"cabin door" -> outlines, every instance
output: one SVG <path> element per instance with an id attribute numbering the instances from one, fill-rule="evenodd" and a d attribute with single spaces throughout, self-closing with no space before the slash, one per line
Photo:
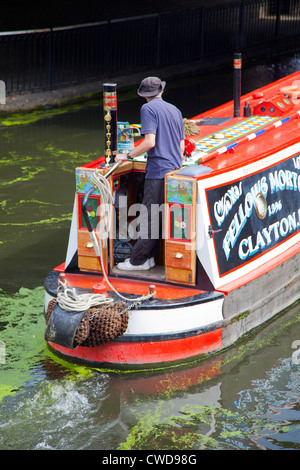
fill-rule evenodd
<path id="1" fill-rule="evenodd" d="M 165 194 L 165 267 L 166 281 L 191 285 L 195 285 L 196 279 L 196 220 L 197 182 L 192 177 L 180 176 L 175 172 L 166 175 Z"/>

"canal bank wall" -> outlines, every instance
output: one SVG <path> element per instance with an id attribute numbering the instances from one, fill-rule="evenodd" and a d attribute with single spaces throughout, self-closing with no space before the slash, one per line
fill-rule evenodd
<path id="1" fill-rule="evenodd" d="M 52 108 L 61 107 L 73 104 L 86 102 L 93 99 L 102 99 L 103 89 L 103 82 L 117 83 L 119 92 L 139 85 L 140 81 L 147 76 L 158 76 L 168 82 L 176 79 L 181 78 L 204 74 L 213 71 L 222 74 L 222 70 L 232 68 L 233 70 L 233 53 L 217 55 L 197 61 L 187 62 L 161 68 L 156 67 L 136 73 L 112 77 L 101 77 L 97 80 L 88 81 L 76 85 L 49 90 L 34 92 L 12 93 L 5 97 L 5 103 L 0 104 L 0 115 L 3 116 L 14 113 L 27 112 Z M 251 48 L 244 52 L 242 59 L 243 67 L 246 67 L 248 63 L 261 62 L 267 58 L 283 56 L 290 56 L 300 51 L 300 37 L 283 41 L 279 44 L 271 44 L 258 48 Z"/>
<path id="2" fill-rule="evenodd" d="M 67 103 L 89 98 L 100 90 L 104 81 L 116 81 L 119 87 L 136 85 L 146 75 L 158 75 L 167 80 L 171 77 L 188 75 L 231 65 L 234 52 L 242 52 L 244 64 L 253 57 L 257 60 L 263 55 L 268 55 L 280 50 L 295 48 L 300 37 L 300 0 L 257 0 L 245 1 L 215 0 L 209 3 L 202 0 L 182 0 L 163 2 L 156 1 L 150 6 L 139 2 L 139 8 L 128 8 L 127 3 L 114 3 L 112 11 L 105 10 L 105 16 L 95 12 L 87 24 L 81 16 L 78 23 L 70 23 L 73 16 L 63 15 L 61 19 L 46 17 L 37 29 L 31 29 L 35 23 L 30 23 L 29 29 L 0 31 L 0 107 L 7 112 L 25 111 L 44 106 L 61 106 Z M 64 18 L 68 18 L 67 25 L 60 25 Z"/>

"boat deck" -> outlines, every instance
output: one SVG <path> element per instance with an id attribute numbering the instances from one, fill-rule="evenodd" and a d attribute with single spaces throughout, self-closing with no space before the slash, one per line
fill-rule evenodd
<path id="1" fill-rule="evenodd" d="M 156 282 L 164 282 L 165 280 L 165 267 L 163 266 L 156 266 L 148 270 L 143 271 L 141 270 L 124 271 L 120 270 L 116 265 L 112 270 L 111 275 L 114 277 L 118 277 L 122 276 L 123 278 L 127 277 L 131 277 L 133 276 L 140 279 Z"/>
<path id="2" fill-rule="evenodd" d="M 225 297 L 223 293 L 212 290 L 208 291 L 182 285 L 170 284 L 152 280 L 140 277 L 140 279 L 119 278 L 110 276 L 109 281 L 116 291 L 132 301 L 139 296 L 148 295 L 150 286 L 155 286 L 155 296 L 148 300 L 143 301 L 142 309 L 150 309 L 178 307 L 184 305 L 196 304 Z M 102 275 L 90 273 L 64 273 L 64 278 L 66 281 L 68 288 L 75 288 L 78 295 L 85 293 L 92 293 L 96 286 L 103 283 L 106 285 Z M 49 273 L 45 281 L 45 291 L 52 297 L 56 297 L 60 272 L 59 270 L 54 270 Z M 113 298 L 115 302 L 123 300 L 107 285 L 107 293 L 109 297 Z M 158 267 L 157 270 L 162 271 L 163 267 Z"/>

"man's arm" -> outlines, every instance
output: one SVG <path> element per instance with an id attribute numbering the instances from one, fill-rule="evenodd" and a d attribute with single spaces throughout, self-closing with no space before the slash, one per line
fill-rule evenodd
<path id="1" fill-rule="evenodd" d="M 128 155 L 124 154 L 117 154 L 115 158 L 115 162 L 122 161 L 126 161 L 128 157 L 129 158 L 134 158 L 146 152 L 155 146 L 156 136 L 155 134 L 145 134 L 144 139 L 140 144 L 130 151 Z"/>

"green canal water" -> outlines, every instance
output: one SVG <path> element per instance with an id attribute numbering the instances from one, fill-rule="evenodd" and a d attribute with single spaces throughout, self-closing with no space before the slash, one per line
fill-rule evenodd
<path id="1" fill-rule="evenodd" d="M 76 366 L 57 359 L 45 346 L 43 310 L 44 298 L 43 281 L 49 270 L 64 261 L 74 198 L 75 168 L 103 154 L 103 116 L 101 104 L 96 101 L 57 110 L 48 108 L 41 112 L 0 118 L 0 450 L 183 450 L 196 451 L 201 450 L 300 449 L 300 305 L 295 307 L 237 346 L 202 363 L 195 363 L 159 372 L 119 373 Z M 214 72 L 172 81 L 167 84 L 165 99 L 180 107 L 185 118 L 232 99 L 232 74 L 230 69 L 224 73 Z M 299 69 L 300 59 L 298 54 L 286 58 L 247 66 L 243 72 L 243 93 Z M 123 121 L 138 122 L 141 99 L 136 96 L 134 88 L 119 93 L 118 118 Z"/>

